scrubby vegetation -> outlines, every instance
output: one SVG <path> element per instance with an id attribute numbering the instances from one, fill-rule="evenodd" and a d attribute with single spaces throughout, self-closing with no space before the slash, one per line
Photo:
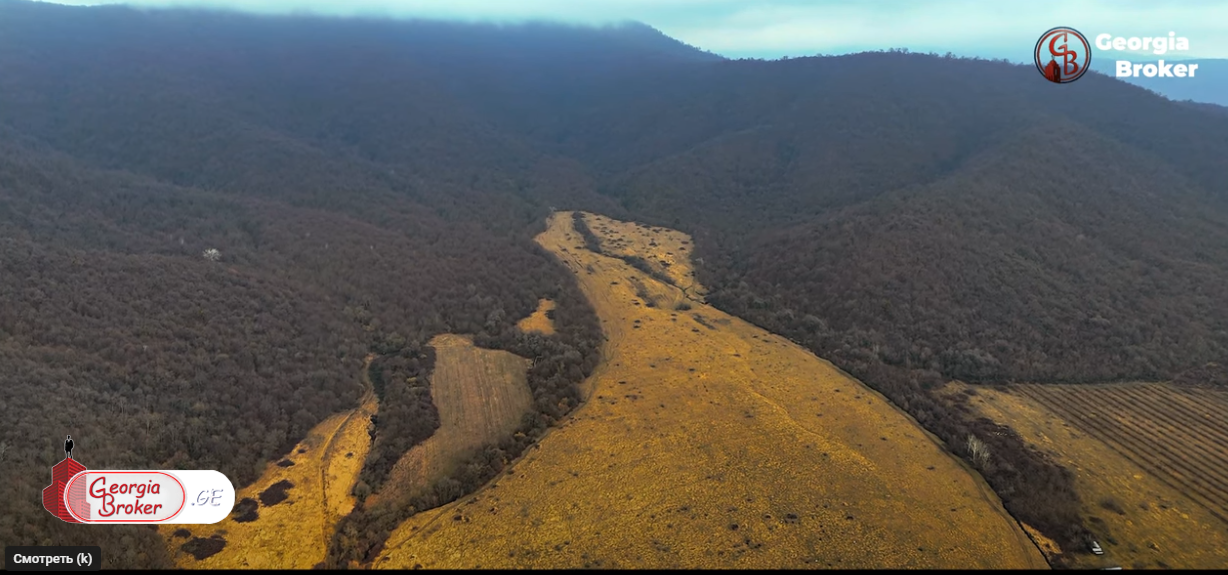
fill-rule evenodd
<path id="1" fill-rule="evenodd" d="M 673 279 L 650 264 L 643 256 L 632 254 L 621 254 L 602 249 L 600 241 L 589 227 L 581 212 L 573 212 L 573 224 L 585 242 L 585 248 L 592 252 L 618 258 L 626 262 L 636 269 L 659 281 L 672 285 L 676 285 Z M 655 305 L 649 297 L 639 295 L 649 305 Z"/>
<path id="2" fill-rule="evenodd" d="M 190 554 L 198 560 L 202 560 L 212 556 L 218 553 L 225 548 L 227 542 L 224 537 L 217 535 L 207 538 L 194 537 L 180 547 L 183 551 Z"/>
<path id="3" fill-rule="evenodd" d="M 596 254 L 603 254 L 607 253 L 602 249 L 600 238 L 594 234 L 583 217 L 583 213 L 579 211 L 575 211 L 572 215 L 572 223 L 575 229 L 584 241 L 584 248 Z"/>
<path id="4" fill-rule="evenodd" d="M 259 495 L 260 504 L 267 507 L 268 506 L 276 505 L 284 501 L 288 498 L 288 490 L 293 487 L 293 483 L 287 480 L 281 480 L 263 491 Z"/>

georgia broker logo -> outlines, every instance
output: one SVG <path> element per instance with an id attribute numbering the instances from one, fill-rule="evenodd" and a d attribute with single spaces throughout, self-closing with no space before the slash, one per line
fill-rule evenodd
<path id="1" fill-rule="evenodd" d="M 1167 37 L 1162 36 L 1138 38 L 1115 37 L 1107 32 L 1096 37 L 1097 49 L 1108 51 L 1112 50 L 1137 52 L 1151 50 L 1154 55 L 1163 55 L 1172 51 L 1189 51 L 1189 39 L 1177 36 L 1175 32 L 1169 32 Z M 1127 60 L 1116 60 L 1115 76 L 1119 78 L 1128 77 L 1137 78 L 1141 75 L 1150 78 L 1194 78 L 1199 67 L 1199 63 L 1166 63 L 1164 59 L 1157 62 L 1137 64 Z"/>
<path id="2" fill-rule="evenodd" d="M 1035 64 L 1042 75 L 1052 83 L 1068 83 L 1079 79 L 1089 69 L 1091 61 L 1091 47 L 1085 36 L 1075 29 L 1068 27 L 1055 27 L 1045 32 L 1037 42 L 1034 52 Z"/>
<path id="3" fill-rule="evenodd" d="M 180 513 L 187 501 L 186 492 L 181 482 L 169 473 L 156 471 L 84 471 L 73 476 L 65 486 L 67 509 L 72 518 L 81 523 L 147 523 L 166 522 Z M 84 491 L 84 496 L 73 496 Z"/>
<path id="4" fill-rule="evenodd" d="M 176 470 L 172 472 L 152 470 L 89 470 L 73 456 L 74 441 L 69 435 L 64 444 L 65 458 L 52 467 L 52 484 L 42 491 L 43 506 L 55 516 L 68 523 L 105 524 L 175 523 L 216 524 L 232 512 L 236 494 L 228 478 L 215 470 Z"/>

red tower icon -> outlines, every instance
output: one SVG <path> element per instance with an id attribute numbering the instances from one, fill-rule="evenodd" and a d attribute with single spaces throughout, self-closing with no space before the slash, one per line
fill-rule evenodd
<path id="1" fill-rule="evenodd" d="M 64 504 L 64 492 L 65 486 L 72 477 L 81 472 L 86 471 L 86 467 L 74 459 L 67 457 L 53 467 L 53 483 L 43 490 L 43 505 L 52 514 L 67 522 L 80 523 L 77 519 L 73 518 Z M 73 509 L 81 515 L 83 510 L 88 518 L 89 505 L 86 501 L 85 482 L 80 481 L 75 483 L 73 488 L 69 495 Z"/>
<path id="2" fill-rule="evenodd" d="M 1041 70 L 1045 78 L 1055 83 L 1062 83 L 1061 78 L 1061 68 L 1057 63 L 1057 62 L 1051 59 L 1050 63 Z"/>

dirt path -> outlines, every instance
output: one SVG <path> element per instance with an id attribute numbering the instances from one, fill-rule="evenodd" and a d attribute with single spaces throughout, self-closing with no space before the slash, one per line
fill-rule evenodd
<path id="1" fill-rule="evenodd" d="M 344 449 L 341 431 L 355 424 L 365 427 L 377 410 L 378 404 L 370 378 L 369 368 L 376 355 L 368 354 L 364 359 L 361 375 L 361 380 L 364 392 L 358 409 L 351 410 L 334 433 L 329 436 L 322 458 L 326 464 L 320 467 L 323 502 L 322 508 L 321 537 L 326 543 L 331 540 L 334 527 L 340 519 L 351 512 L 356 502 L 350 492 L 355 482 L 356 476 L 342 478 L 330 473 L 330 467 L 327 463 L 335 461 L 338 457 L 338 449 Z M 361 459 L 365 460 L 366 448 Z"/>
<path id="2" fill-rule="evenodd" d="M 262 491 L 284 480 L 294 485 L 287 491 L 288 499 L 271 506 L 259 505 L 256 520 L 240 522 L 233 515 L 215 525 L 167 525 L 160 529 L 166 539 L 169 552 L 181 569 L 223 569 L 246 568 L 275 569 L 309 569 L 324 560 L 328 544 L 338 521 L 353 509 L 355 500 L 351 493 L 370 446 L 367 425 L 379 406 L 367 378 L 367 369 L 374 356 L 368 356 L 363 364 L 362 381 L 366 391 L 359 407 L 330 417 L 315 426 L 308 434 L 284 459 L 269 463 L 261 477 L 238 493 L 236 500 L 250 499 L 259 501 Z M 186 529 L 192 537 L 223 536 L 227 542 L 221 552 L 201 560 L 179 550 L 186 539 L 173 534 L 180 529 Z"/>

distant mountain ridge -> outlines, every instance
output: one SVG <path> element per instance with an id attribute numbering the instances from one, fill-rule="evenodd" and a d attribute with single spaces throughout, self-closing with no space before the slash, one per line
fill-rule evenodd
<path id="1" fill-rule="evenodd" d="M 1163 59 L 1168 63 L 1199 64 L 1195 78 L 1148 78 L 1144 76 L 1138 77 L 1118 78 L 1122 81 L 1141 86 L 1161 94 L 1173 100 L 1192 100 L 1196 102 L 1217 104 L 1223 106 L 1228 105 L 1228 59 L 1172 59 L 1157 55 L 1142 59 L 1130 60 L 1136 63 L 1151 63 Z M 1116 78 L 1116 59 L 1093 57 L 1092 70 Z"/>
<path id="2" fill-rule="evenodd" d="M 1228 115 L 1228 107 L 1216 104 L 1195 102 L 1191 101 L 1184 101 L 1183 104 L 1196 109 L 1215 114 Z"/>

